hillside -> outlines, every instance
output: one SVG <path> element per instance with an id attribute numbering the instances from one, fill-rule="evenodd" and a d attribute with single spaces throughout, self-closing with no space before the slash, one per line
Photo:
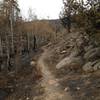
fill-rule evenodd
<path id="1" fill-rule="evenodd" d="M 24 13 L 24 7 L 22 11 L 19 9 L 18 0 L 3 0 L 3 2 L 0 2 L 0 100 L 100 100 L 100 37 L 100 4 L 99 0 L 62 0 L 63 5 L 62 9 L 59 15 L 59 19 L 50 19 L 49 17 L 41 20 L 37 18 L 43 17 L 38 15 L 33 11 L 37 9 L 34 9 L 29 8 L 29 10 L 27 13 L 27 17 L 21 15 L 21 11 Z M 49 12 L 45 3 L 49 3 L 45 1 L 45 0 L 41 2 L 37 0 L 38 7 L 43 6 L 44 10 L 47 10 L 47 14 Z M 55 5 L 53 0 L 49 1 L 54 5 L 55 9 L 51 9 L 53 5 L 52 4 L 50 9 L 53 15 L 49 16 L 54 16 L 56 12 L 55 10 L 57 6 L 58 2 L 55 3 Z M 35 2 L 34 0 L 26 2 L 25 0 L 22 4 L 25 3 Z M 43 16 L 48 16 L 44 14 Z M 39 9 L 42 10 L 42 8 Z"/>

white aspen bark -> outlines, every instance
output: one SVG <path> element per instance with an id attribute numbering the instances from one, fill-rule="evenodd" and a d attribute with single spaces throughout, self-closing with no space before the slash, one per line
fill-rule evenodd
<path id="1" fill-rule="evenodd" d="M 12 53 L 14 53 L 14 37 L 13 24 L 13 14 L 12 10 L 13 12 L 13 7 L 11 7 L 10 18 L 10 24 L 11 32 L 11 36 L 12 44 L 11 42 L 12 49 Z"/>

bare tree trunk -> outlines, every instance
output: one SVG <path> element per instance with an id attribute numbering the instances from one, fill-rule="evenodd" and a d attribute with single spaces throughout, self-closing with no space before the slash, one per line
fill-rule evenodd
<path id="1" fill-rule="evenodd" d="M 20 40 L 20 44 L 21 42 L 20 47 L 20 55 L 22 55 L 23 45 L 22 37 L 22 33 L 21 31 Z"/>
<path id="2" fill-rule="evenodd" d="M 3 56 L 3 52 L 2 43 L 1 36 L 0 39 L 0 56 L 2 57 Z"/>
<path id="3" fill-rule="evenodd" d="M 7 56 L 7 72 L 8 70 L 10 58 L 10 54 L 9 47 L 9 43 L 7 35 L 6 36 L 6 44 Z"/>
<path id="4" fill-rule="evenodd" d="M 12 53 L 14 53 L 14 37 L 13 24 L 13 18 L 12 20 L 13 16 L 13 11 L 12 13 L 13 9 L 11 6 L 10 18 L 10 25 L 11 31 L 11 35 L 12 45 L 11 43 L 12 49 Z"/>
<path id="5" fill-rule="evenodd" d="M 28 51 L 29 53 L 30 47 L 30 37 L 28 32 L 27 35 L 27 41 Z"/>
<path id="6" fill-rule="evenodd" d="M 35 50 L 37 45 L 36 40 L 36 36 L 34 34 L 34 50 Z"/>

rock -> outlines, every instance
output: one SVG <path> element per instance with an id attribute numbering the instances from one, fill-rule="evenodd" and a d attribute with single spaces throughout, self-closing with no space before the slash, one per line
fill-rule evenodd
<path id="1" fill-rule="evenodd" d="M 97 65 L 96 67 L 95 65 L 93 68 L 94 71 L 97 71 L 98 69 Z"/>
<path id="2" fill-rule="evenodd" d="M 52 45 L 52 43 L 50 41 L 46 46 L 48 47 Z"/>
<path id="3" fill-rule="evenodd" d="M 62 60 L 56 65 L 56 69 L 61 69 L 59 68 L 67 67 L 71 69 L 77 69 L 83 65 L 83 62 L 82 57 L 67 57 Z"/>
<path id="4" fill-rule="evenodd" d="M 100 59 L 98 59 L 92 62 L 92 64 L 93 66 L 98 63 L 100 62 Z"/>
<path id="5" fill-rule="evenodd" d="M 100 59 L 98 59 L 92 62 L 93 70 L 96 71 L 99 69 L 100 69 Z"/>
<path id="6" fill-rule="evenodd" d="M 79 91 L 80 89 L 80 87 L 75 88 Z"/>
<path id="7" fill-rule="evenodd" d="M 86 52 L 91 51 L 89 50 L 93 49 L 93 45 L 89 45 L 91 46 L 86 46 L 85 49 Z"/>
<path id="8" fill-rule="evenodd" d="M 70 63 L 71 63 L 71 57 L 67 57 L 65 58 L 59 62 L 56 66 L 57 69 L 59 69 L 63 67 L 64 67 Z"/>
<path id="9" fill-rule="evenodd" d="M 100 69 L 100 62 L 99 62 L 95 64 L 93 68 L 95 71 L 99 69 Z"/>
<path id="10" fill-rule="evenodd" d="M 64 49 L 61 53 L 62 54 L 64 54 L 68 51 L 65 50 Z"/>
<path id="11" fill-rule="evenodd" d="M 63 90 L 66 92 L 67 92 L 71 89 L 68 87 L 67 87 Z"/>
<path id="12" fill-rule="evenodd" d="M 85 53 L 84 58 L 87 60 L 94 59 L 99 56 L 100 56 L 100 48 L 94 48 Z"/>
<path id="13" fill-rule="evenodd" d="M 26 100 L 30 100 L 29 96 L 28 98 L 27 96 Z"/>
<path id="14" fill-rule="evenodd" d="M 30 64 L 31 66 L 35 66 L 36 65 L 36 61 L 31 61 Z"/>
<path id="15" fill-rule="evenodd" d="M 91 72 L 96 71 L 100 69 L 100 59 L 96 60 L 93 62 L 89 62 L 87 63 L 83 66 L 83 70 L 86 72 Z"/>
<path id="16" fill-rule="evenodd" d="M 83 71 L 88 72 L 92 72 L 93 71 L 92 62 L 89 62 L 87 63 L 82 67 Z"/>

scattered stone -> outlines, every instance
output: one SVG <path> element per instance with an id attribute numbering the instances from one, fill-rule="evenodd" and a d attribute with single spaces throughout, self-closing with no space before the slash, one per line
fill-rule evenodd
<path id="1" fill-rule="evenodd" d="M 69 87 L 67 87 L 63 90 L 66 92 L 70 91 L 69 90 Z"/>
<path id="2" fill-rule="evenodd" d="M 31 61 L 30 64 L 31 66 L 35 66 L 36 65 L 36 61 Z"/>
<path id="3" fill-rule="evenodd" d="M 78 90 L 80 90 L 80 87 L 75 88 Z"/>
<path id="4" fill-rule="evenodd" d="M 64 54 L 68 51 L 65 50 L 60 53 L 63 54 Z"/>
<path id="5" fill-rule="evenodd" d="M 30 100 L 29 96 L 28 98 L 27 96 L 26 100 Z"/>

